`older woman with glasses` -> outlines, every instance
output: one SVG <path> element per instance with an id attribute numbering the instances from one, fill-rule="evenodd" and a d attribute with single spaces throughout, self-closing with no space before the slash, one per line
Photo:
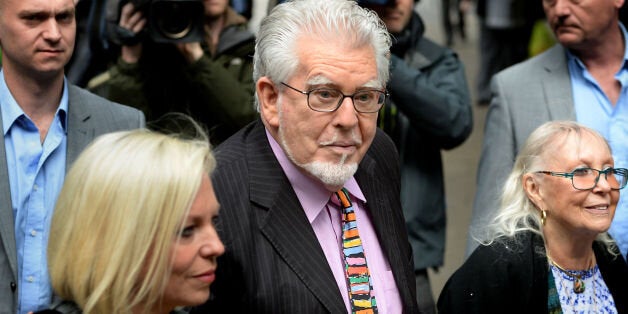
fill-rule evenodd
<path id="1" fill-rule="evenodd" d="M 481 244 L 448 281 L 438 300 L 439 313 L 626 313 L 628 309 L 628 268 L 615 243 L 607 233 L 615 212 L 620 190 L 627 185 L 628 169 L 615 168 L 609 144 L 597 132 L 574 122 L 554 121 L 543 124 L 532 133 L 519 153 L 513 169 L 504 186 L 501 208 L 483 235 L 476 235 Z"/>

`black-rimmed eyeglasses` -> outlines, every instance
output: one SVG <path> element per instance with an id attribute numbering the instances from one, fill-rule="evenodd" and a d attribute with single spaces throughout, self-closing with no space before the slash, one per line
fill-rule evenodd
<path id="1" fill-rule="evenodd" d="M 563 177 L 571 179 L 573 187 L 578 190 L 592 190 L 597 184 L 602 173 L 604 176 L 611 189 L 615 190 L 619 190 L 625 187 L 627 183 L 628 173 L 628 169 L 622 168 L 608 168 L 604 170 L 599 170 L 591 168 L 578 168 L 571 172 L 565 173 L 566 172 L 537 171 L 536 173 Z M 611 173 L 611 176 L 607 175 Z"/>
<path id="2" fill-rule="evenodd" d="M 295 91 L 307 96 L 307 105 L 312 110 L 322 112 L 332 112 L 337 110 L 341 105 L 345 98 L 351 98 L 356 111 L 363 113 L 373 113 L 378 112 L 385 102 L 386 97 L 388 97 L 388 93 L 384 91 L 373 89 L 360 90 L 353 94 L 347 96 L 337 89 L 327 88 L 317 88 L 307 91 L 302 91 L 283 82 L 281 84 Z"/>

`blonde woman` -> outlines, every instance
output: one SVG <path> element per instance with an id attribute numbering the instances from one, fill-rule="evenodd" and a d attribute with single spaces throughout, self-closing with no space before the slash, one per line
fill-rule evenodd
<path id="1" fill-rule="evenodd" d="M 225 251 L 213 225 L 219 208 L 209 176 L 216 163 L 205 139 L 190 140 L 143 130 L 107 134 L 98 138 L 82 153 L 67 175 L 53 218 L 48 250 L 49 269 L 55 295 L 66 301 L 53 303 L 53 308 L 61 312 L 72 312 L 72 308 L 88 313 L 171 313 L 178 307 L 201 304 L 209 298 L 209 287 L 215 278 L 216 258 Z"/>

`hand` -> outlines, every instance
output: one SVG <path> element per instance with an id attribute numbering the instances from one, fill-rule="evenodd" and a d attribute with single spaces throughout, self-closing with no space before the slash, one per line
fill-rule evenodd
<path id="1" fill-rule="evenodd" d="M 203 56 L 204 52 L 199 42 L 192 42 L 190 43 L 179 43 L 175 44 L 177 48 L 187 61 L 190 65 L 198 60 Z"/>
<path id="2" fill-rule="evenodd" d="M 121 12 L 121 16 L 119 24 L 120 27 L 127 29 L 136 34 L 143 30 L 146 23 L 146 18 L 144 18 L 142 12 L 136 10 L 133 4 L 130 2 L 123 6 Z M 131 46 L 123 45 L 121 51 L 121 56 L 122 60 L 128 63 L 137 63 L 142 53 L 142 43 Z"/>

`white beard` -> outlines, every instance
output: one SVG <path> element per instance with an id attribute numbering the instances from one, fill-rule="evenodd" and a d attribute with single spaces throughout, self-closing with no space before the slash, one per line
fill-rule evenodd
<path id="1" fill-rule="evenodd" d="M 316 161 L 307 164 L 299 165 L 313 176 L 322 181 L 326 186 L 341 187 L 354 175 L 357 170 L 358 166 L 356 163 L 344 164 L 344 158 L 337 164 L 326 162 L 320 162 Z"/>
<path id="2" fill-rule="evenodd" d="M 288 158 L 297 166 L 305 170 L 314 177 L 319 179 L 325 186 L 341 187 L 354 175 L 358 168 L 358 164 L 354 163 L 346 164 L 345 162 L 348 155 L 343 155 L 341 159 L 338 163 L 315 161 L 305 164 L 298 163 L 293 156 L 289 146 L 286 141 L 281 127 L 279 127 L 279 132 L 278 132 L 281 144 Z"/>
<path id="3" fill-rule="evenodd" d="M 358 168 L 358 164 L 356 163 L 344 164 L 348 155 L 343 155 L 341 159 L 338 163 L 315 161 L 305 164 L 298 163 L 295 159 L 290 148 L 285 139 L 282 124 L 283 113 L 281 109 L 282 103 L 281 94 L 277 102 L 280 122 L 278 132 L 280 143 L 286 155 L 293 163 L 307 172 L 314 177 L 319 179 L 325 186 L 335 187 L 340 188 L 354 175 Z M 337 135 L 336 134 L 330 142 L 335 141 Z M 355 141 L 361 143 L 360 139 Z"/>

